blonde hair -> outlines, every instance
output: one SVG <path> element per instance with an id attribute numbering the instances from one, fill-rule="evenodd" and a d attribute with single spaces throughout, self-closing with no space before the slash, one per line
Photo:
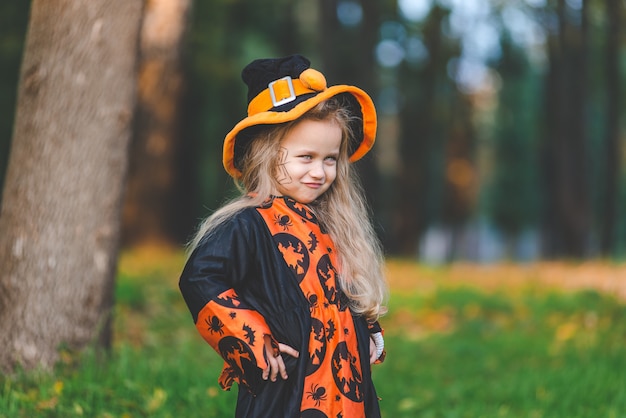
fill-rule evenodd
<path id="1" fill-rule="evenodd" d="M 242 161 L 242 177 L 234 181 L 242 194 L 224 205 L 203 222 L 190 245 L 191 250 L 209 236 L 215 228 L 243 209 L 262 205 L 276 189 L 275 171 L 279 161 L 279 151 L 282 140 L 288 132 L 302 120 L 322 120 L 337 123 L 343 131 L 340 155 L 337 161 L 337 178 L 324 194 L 308 205 L 333 240 L 339 257 L 338 276 L 339 286 L 349 299 L 352 312 L 365 316 L 368 320 L 373 321 L 386 312 L 387 285 L 383 272 L 384 259 L 381 246 L 370 220 L 370 215 L 361 185 L 349 161 L 348 145 L 353 135 L 351 127 L 354 117 L 339 98 L 335 96 L 310 110 L 297 120 L 265 129 L 253 138 Z"/>

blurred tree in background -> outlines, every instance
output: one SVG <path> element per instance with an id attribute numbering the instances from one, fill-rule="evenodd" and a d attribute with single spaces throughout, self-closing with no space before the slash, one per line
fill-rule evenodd
<path id="1" fill-rule="evenodd" d="M 187 30 L 192 0 L 151 0 L 146 2 L 139 45 L 138 68 L 137 105 L 134 123 L 134 133 L 130 151 L 130 164 L 123 215 L 124 246 L 140 245 L 146 242 L 163 242 L 180 241 L 185 238 L 179 230 L 193 228 L 193 213 L 190 209 L 192 205 L 194 192 L 190 178 L 191 174 L 186 163 L 190 156 L 190 151 L 182 133 L 185 117 L 182 111 L 182 105 L 186 90 L 182 61 L 182 48 Z"/>
<path id="2" fill-rule="evenodd" d="M 0 186 L 2 185 L 7 165 L 14 119 L 19 69 L 26 30 L 30 2 L 26 1 L 4 2 L 0 7 L 0 64 L 0 110 Z M 0 187 L 0 202 L 2 197 L 2 187 Z"/>
<path id="3" fill-rule="evenodd" d="M 127 246 L 153 239 L 180 244 L 189 238 L 197 221 L 218 207 L 232 192 L 234 186 L 221 167 L 221 148 L 224 135 L 246 114 L 245 87 L 240 78 L 241 69 L 254 58 L 302 53 L 327 76 L 329 84 L 352 83 L 370 92 L 379 110 L 378 145 L 358 166 L 387 252 L 433 261 L 517 259 L 608 256 L 623 257 L 626 253 L 626 183 L 623 108 L 626 42 L 621 27 L 625 19 L 624 3 L 618 0 L 310 0 L 219 0 L 187 2 L 147 0 L 139 72 L 139 102 L 125 212 L 124 235 Z M 0 178 L 7 160 L 21 43 L 25 30 L 27 1 L 0 4 L 3 22 L 0 41 L 3 76 L 0 81 L 3 111 L 0 115 Z M 170 43 L 148 43 L 149 13 L 160 5 L 166 12 L 155 33 L 177 33 Z"/>
<path id="4" fill-rule="evenodd" d="M 624 222 L 619 222 L 619 215 L 624 213 L 626 204 L 623 193 L 626 189 L 626 176 L 621 165 L 624 157 L 624 137 L 620 117 L 623 112 L 623 82 L 624 70 L 622 66 L 623 58 L 623 33 L 620 28 L 624 20 L 624 5 L 617 0 L 607 0 L 605 8 L 605 24 L 596 29 L 600 38 L 605 40 L 603 46 L 601 41 L 596 43 L 593 56 L 598 57 L 598 61 L 604 63 L 604 69 L 598 69 L 600 82 L 595 83 L 596 89 L 604 93 L 605 98 L 605 119 L 598 114 L 601 123 L 605 123 L 605 135 L 600 137 L 606 141 L 598 159 L 605 161 L 604 181 L 599 182 L 605 186 L 600 188 L 602 201 L 599 218 L 600 238 L 601 253 L 606 256 L 610 256 L 619 244 L 622 249 L 624 245 Z M 601 93 L 598 97 L 603 98 Z"/>
<path id="5" fill-rule="evenodd" d="M 557 0 L 548 3 L 547 10 L 553 17 L 552 26 L 547 27 L 548 71 L 546 77 L 545 99 L 546 107 L 546 128 L 544 166 L 544 175 L 547 182 L 545 228 L 547 232 L 547 254 L 553 256 L 564 255 L 572 257 L 584 257 L 587 252 L 587 243 L 590 238 L 591 222 L 591 212 L 589 180 L 589 146 L 587 108 L 588 110 L 589 84 L 588 62 L 589 56 L 589 0 L 582 0 L 577 10 L 569 7 L 565 0 Z"/>
<path id="6" fill-rule="evenodd" d="M 486 186 L 488 198 L 485 204 L 488 216 L 502 233 L 505 241 L 506 253 L 512 255 L 515 251 L 515 246 L 521 235 L 540 221 L 539 213 L 542 195 L 542 187 L 538 171 L 541 128 L 541 116 L 539 111 L 542 101 L 538 75 L 524 51 L 512 41 L 512 35 L 505 29 L 500 41 L 501 58 L 493 63 L 493 68 L 500 75 L 501 83 L 498 95 L 498 105 L 493 111 L 495 122 L 491 128 L 491 141 L 493 172 L 490 183 Z"/>

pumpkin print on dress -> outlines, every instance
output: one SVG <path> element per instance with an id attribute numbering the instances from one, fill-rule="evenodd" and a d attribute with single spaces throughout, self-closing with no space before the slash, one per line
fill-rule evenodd
<path id="1" fill-rule="evenodd" d="M 337 256 L 334 245 L 328 234 L 322 231 L 313 213 L 305 206 L 289 198 L 275 198 L 272 204 L 257 209 L 272 234 L 275 244 L 298 282 L 303 294 L 303 299 L 308 305 L 311 316 L 311 330 L 308 342 L 307 359 L 301 408 L 301 417 L 340 417 L 363 416 L 363 378 L 354 323 L 347 298 L 338 285 Z M 287 218 L 291 223 L 286 232 Z M 354 347 L 354 353 L 348 347 Z"/>

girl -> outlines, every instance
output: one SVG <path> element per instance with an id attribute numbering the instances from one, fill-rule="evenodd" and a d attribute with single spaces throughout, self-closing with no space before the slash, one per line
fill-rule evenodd
<path id="1" fill-rule="evenodd" d="M 277 59 L 255 60 L 244 69 L 242 77 L 248 86 L 248 115 L 226 136 L 223 157 L 224 167 L 241 189 L 242 195 L 221 208 L 204 222 L 192 243 L 192 253 L 181 275 L 180 288 L 200 334 L 226 360 L 219 381 L 224 390 L 239 383 L 236 417 L 380 417 L 378 400 L 371 378 L 370 364 L 384 360 L 384 343 L 377 319 L 385 310 L 386 285 L 382 273 L 382 253 L 368 216 L 362 193 L 350 165 L 369 151 L 374 142 L 376 123 L 375 109 L 368 95 L 357 87 L 342 85 L 328 87 L 322 74 L 310 68 L 307 58 L 296 55 Z"/>

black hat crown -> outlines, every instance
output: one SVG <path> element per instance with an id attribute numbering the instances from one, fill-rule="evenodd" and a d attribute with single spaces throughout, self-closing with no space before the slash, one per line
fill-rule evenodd
<path id="1" fill-rule="evenodd" d="M 253 61 L 244 68 L 241 75 L 243 81 L 248 87 L 248 92 L 247 99 L 249 103 L 260 93 L 266 89 L 270 83 L 286 76 L 297 79 L 301 73 L 310 67 L 310 61 L 301 55 L 296 54 L 280 58 L 262 59 L 258 59 Z"/>

